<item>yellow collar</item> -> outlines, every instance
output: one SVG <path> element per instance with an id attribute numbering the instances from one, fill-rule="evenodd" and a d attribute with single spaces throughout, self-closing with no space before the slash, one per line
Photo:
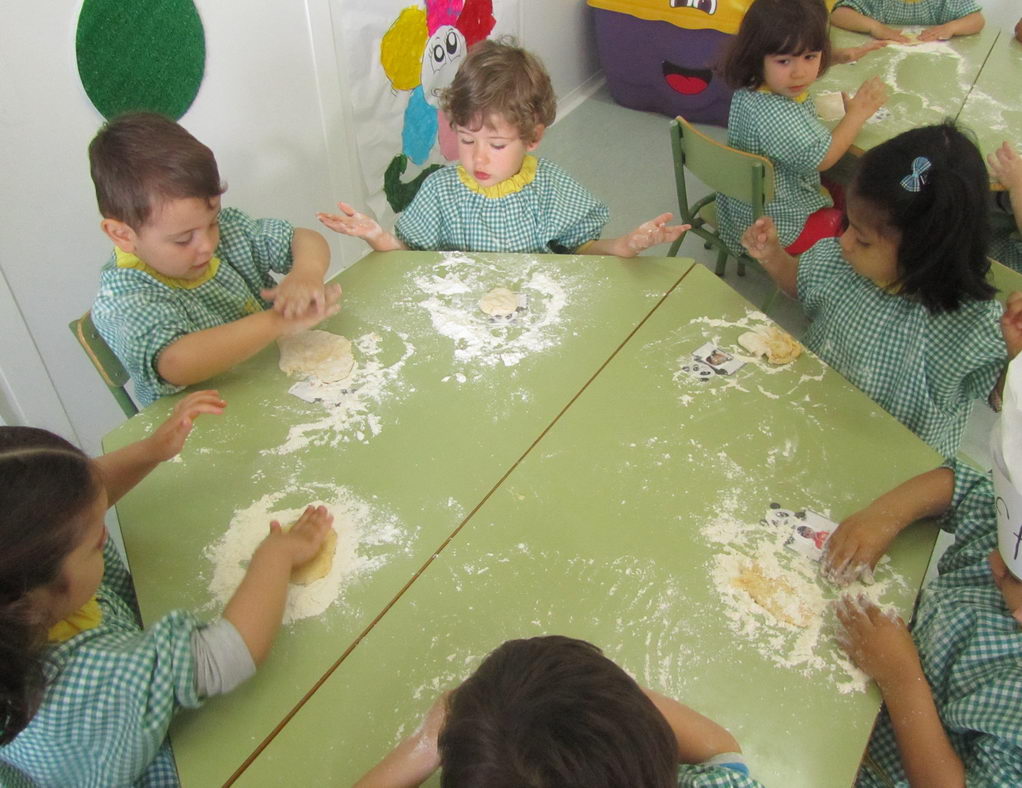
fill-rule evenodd
<path id="1" fill-rule="evenodd" d="M 220 263 L 219 257 L 212 257 L 205 271 L 197 279 L 190 279 L 170 277 L 158 272 L 133 254 L 126 252 L 115 246 L 115 255 L 116 265 L 120 268 L 128 268 L 142 271 L 169 287 L 179 289 L 193 289 L 212 279 L 216 274 Z"/>
<path id="2" fill-rule="evenodd" d="M 759 92 L 771 94 L 780 96 L 787 99 L 789 97 L 774 92 L 764 85 L 762 85 L 756 90 Z M 797 103 L 803 103 L 809 96 L 808 90 L 792 98 Z"/>
<path id="3" fill-rule="evenodd" d="M 52 643 L 61 643 L 80 633 L 96 627 L 101 623 L 102 612 L 95 596 L 77 611 L 51 627 L 48 633 L 48 641 Z"/>
<path id="4" fill-rule="evenodd" d="M 518 173 L 492 186 L 485 187 L 480 185 L 461 165 L 457 165 L 457 173 L 462 183 L 471 190 L 488 198 L 493 199 L 501 198 L 520 191 L 534 180 L 537 170 L 538 160 L 530 154 L 525 156 L 521 168 Z"/>

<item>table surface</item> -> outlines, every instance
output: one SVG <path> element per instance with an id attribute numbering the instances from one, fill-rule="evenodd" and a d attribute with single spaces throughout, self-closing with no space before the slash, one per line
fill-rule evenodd
<path id="1" fill-rule="evenodd" d="M 362 387 L 345 405 L 330 411 L 287 394 L 292 381 L 276 368 L 277 350 L 272 347 L 214 381 L 229 404 L 223 417 L 202 417 L 178 460 L 164 464 L 116 506 L 144 620 L 149 623 L 176 607 L 213 617 L 220 609 L 208 587 L 214 569 L 208 551 L 233 522 L 322 500 L 333 504 L 343 547 L 346 530 L 356 526 L 357 559 L 363 566 L 324 613 L 284 626 L 256 679 L 177 718 L 170 733 L 184 785 L 207 785 L 226 781 L 353 644 L 516 463 L 693 264 L 690 259 L 621 259 L 590 257 L 393 253 L 369 256 L 338 276 L 345 292 L 343 310 L 323 327 L 356 340 Z M 490 326 L 475 305 L 480 296 L 497 285 L 529 294 L 529 312 L 512 327 Z M 108 435 L 103 446 L 108 451 L 140 438 L 166 417 L 174 398 L 159 401 Z"/>
<path id="2" fill-rule="evenodd" d="M 1017 150 L 1022 150 L 1022 91 L 1019 86 L 1022 81 L 1022 45 L 1006 30 L 998 38 L 958 117 L 959 123 L 968 128 L 975 134 L 980 151 L 986 156 L 1005 141 L 1011 142 Z"/>
<path id="3" fill-rule="evenodd" d="M 685 701 L 729 728 L 741 743 L 756 776 L 769 786 L 850 785 L 881 700 L 874 687 L 848 692 L 858 681 L 832 643 L 831 615 L 816 616 L 836 592 L 816 579 L 814 564 L 782 546 L 783 532 L 761 521 L 771 502 L 819 511 L 839 521 L 900 480 L 935 466 L 938 455 L 846 381 L 808 353 L 785 369 L 750 363 L 732 377 L 699 383 L 678 373 L 689 353 L 708 339 L 732 348 L 739 334 L 766 320 L 710 271 L 697 264 L 681 281 L 438 556 L 240 776 L 239 785 L 277 785 L 300 773 L 307 784 L 349 784 L 415 726 L 436 695 L 466 677 L 487 653 L 507 638 L 556 633 L 585 638 L 600 646 L 642 683 Z M 928 562 L 935 529 L 919 525 L 900 536 L 872 591 L 907 615 Z M 783 625 L 732 587 L 733 570 L 754 559 L 790 585 L 813 613 L 808 629 Z M 266 690 L 258 676 L 253 691 Z"/>
<path id="4" fill-rule="evenodd" d="M 833 66 L 810 89 L 814 97 L 827 92 L 844 91 L 852 95 L 867 78 L 878 76 L 884 83 L 889 93 L 885 107 L 891 112 L 886 119 L 868 121 L 856 137 L 854 145 L 859 152 L 865 151 L 910 129 L 941 122 L 946 118 L 957 118 L 975 82 L 987 69 L 984 65 L 999 36 L 999 30 L 992 25 L 974 35 L 957 37 L 945 42 L 930 42 L 914 46 L 891 44 L 867 54 L 854 63 Z M 831 40 L 834 47 L 853 47 L 871 40 L 869 36 L 832 27 Z M 1017 91 L 1012 97 L 1011 106 L 1018 106 Z M 831 128 L 837 125 L 837 120 L 824 124 Z"/>

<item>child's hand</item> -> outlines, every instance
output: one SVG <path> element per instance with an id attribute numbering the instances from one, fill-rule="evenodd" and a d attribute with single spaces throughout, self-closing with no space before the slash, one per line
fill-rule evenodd
<path id="1" fill-rule="evenodd" d="M 907 627 L 901 618 L 882 610 L 863 596 L 853 597 L 846 595 L 834 605 L 841 627 L 837 635 L 837 642 L 855 664 L 877 682 L 883 690 L 886 686 L 924 678 L 917 650 Z"/>
<path id="2" fill-rule="evenodd" d="M 337 313 L 340 309 L 341 287 L 335 283 L 323 288 L 325 302 L 322 308 L 311 307 L 305 311 L 290 316 L 280 313 L 285 321 L 281 331 L 281 335 L 291 335 L 314 327 L 323 321 Z"/>
<path id="3" fill-rule="evenodd" d="M 854 62 L 870 52 L 888 45 L 886 40 L 875 39 L 866 43 L 856 47 L 841 48 L 833 50 L 834 62 L 838 64 L 844 64 Z"/>
<path id="4" fill-rule="evenodd" d="M 153 458 L 158 461 L 166 461 L 177 455 L 181 450 L 196 418 L 201 414 L 221 414 L 227 405 L 216 390 L 204 390 L 191 393 L 177 403 L 170 417 L 162 424 L 146 439 L 151 450 Z"/>
<path id="5" fill-rule="evenodd" d="M 382 227 L 374 219 L 356 210 L 350 205 L 339 201 L 338 206 L 344 215 L 321 213 L 315 214 L 321 223 L 338 233 L 360 238 L 370 243 L 384 234 Z"/>
<path id="6" fill-rule="evenodd" d="M 322 313 L 326 308 L 328 287 L 316 276 L 292 271 L 283 278 L 277 287 L 262 290 L 261 295 L 265 300 L 273 302 L 273 309 L 287 318 L 294 318 L 304 314 Z M 339 285 L 330 286 L 337 288 L 339 297 Z"/>
<path id="7" fill-rule="evenodd" d="M 918 36 L 919 41 L 933 41 L 938 40 L 942 41 L 951 39 L 955 35 L 953 26 L 950 23 L 934 26 L 924 29 Z"/>
<path id="8" fill-rule="evenodd" d="M 769 258 L 778 251 L 782 249 L 780 245 L 775 225 L 771 217 L 763 216 L 758 219 L 746 230 L 741 239 L 741 243 L 751 257 L 761 262 Z"/>
<path id="9" fill-rule="evenodd" d="M 622 254 L 621 257 L 632 257 L 653 246 L 665 243 L 672 243 L 692 227 L 687 224 L 683 225 L 667 226 L 667 222 L 674 218 L 672 213 L 663 213 L 657 217 L 642 224 L 637 228 L 623 237 L 625 248 L 631 254 Z"/>
<path id="10" fill-rule="evenodd" d="M 885 86 L 878 77 L 872 77 L 864 81 L 853 97 L 849 97 L 846 93 L 842 93 L 847 115 L 857 113 L 864 121 L 874 114 L 887 101 L 887 94 Z"/>
<path id="11" fill-rule="evenodd" d="M 1022 292 L 1014 292 L 1009 295 L 1000 321 L 1001 329 L 1007 348 L 1009 360 L 1015 358 L 1022 349 Z"/>
<path id="12" fill-rule="evenodd" d="M 308 562 L 317 554 L 333 521 L 333 517 L 324 506 L 313 506 L 309 505 L 290 530 L 285 532 L 277 520 L 270 523 L 270 534 L 266 537 L 265 544 L 281 551 L 289 557 L 292 569 Z"/>
<path id="13" fill-rule="evenodd" d="M 868 580 L 879 559 L 885 554 L 891 543 L 900 530 L 898 524 L 885 517 L 882 511 L 867 508 L 843 520 L 827 541 L 821 563 L 821 570 L 824 576 L 836 585 L 844 586 L 863 577 Z"/>
<path id="14" fill-rule="evenodd" d="M 870 32 L 873 38 L 888 41 L 905 44 L 909 43 L 909 39 L 899 31 L 878 22 Z"/>
<path id="15" fill-rule="evenodd" d="M 1022 200 L 1022 160 L 1009 142 L 1004 142 L 1001 146 L 987 156 L 988 163 L 993 173 L 1000 183 L 1012 193 L 1019 192 L 1018 198 Z"/>

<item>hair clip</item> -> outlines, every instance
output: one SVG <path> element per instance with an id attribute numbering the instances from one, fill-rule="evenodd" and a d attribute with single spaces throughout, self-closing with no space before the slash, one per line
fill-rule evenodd
<path id="1" fill-rule="evenodd" d="M 901 179 L 900 184 L 906 191 L 913 192 L 919 192 L 926 181 L 925 175 L 931 168 L 931 163 L 929 159 L 920 155 L 912 161 L 912 172 L 908 175 Z"/>

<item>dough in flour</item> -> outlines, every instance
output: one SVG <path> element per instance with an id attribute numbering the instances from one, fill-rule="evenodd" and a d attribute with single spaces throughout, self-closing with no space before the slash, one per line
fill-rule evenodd
<path id="1" fill-rule="evenodd" d="M 833 121 L 840 120 L 845 114 L 845 108 L 841 92 L 835 91 L 821 93 L 815 97 L 815 104 L 818 116 L 824 121 Z"/>
<path id="2" fill-rule="evenodd" d="M 767 326 L 742 334 L 738 339 L 738 344 L 756 356 L 765 356 L 770 363 L 777 365 L 788 364 L 802 354 L 803 346 L 791 336 L 776 326 Z"/>
<path id="3" fill-rule="evenodd" d="M 346 379 L 351 376 L 356 366 L 352 351 L 351 342 L 345 337 L 320 330 L 310 330 L 280 337 L 277 341 L 280 351 L 279 368 L 290 375 L 317 378 L 326 384 Z"/>
<path id="4" fill-rule="evenodd" d="M 331 570 L 337 545 L 337 533 L 331 528 L 327 533 L 321 548 L 314 557 L 304 564 L 294 568 L 291 573 L 290 582 L 297 585 L 307 585 L 326 576 Z M 284 529 L 289 530 L 294 524 Z"/>
<path id="5" fill-rule="evenodd" d="M 784 578 L 768 576 L 757 562 L 753 562 L 743 568 L 738 576 L 733 579 L 732 583 L 735 587 L 745 591 L 756 603 L 776 619 L 800 628 L 807 628 L 813 619 L 809 607 L 798 597 L 794 588 Z"/>
<path id="6" fill-rule="evenodd" d="M 517 310 L 518 304 L 518 295 L 505 287 L 497 287 L 486 293 L 479 301 L 479 308 L 486 314 L 493 316 L 505 316 L 513 314 Z"/>

